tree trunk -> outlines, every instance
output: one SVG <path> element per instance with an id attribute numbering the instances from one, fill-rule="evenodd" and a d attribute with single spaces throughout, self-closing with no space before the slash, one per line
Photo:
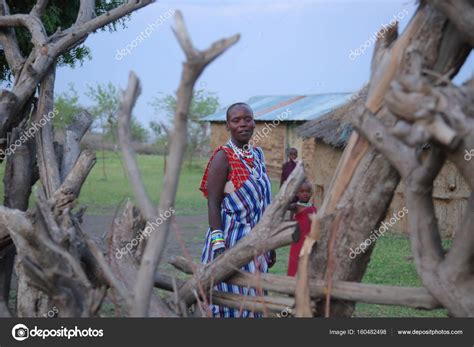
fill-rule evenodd
<path id="1" fill-rule="evenodd" d="M 15 141 L 20 141 L 20 137 L 25 134 L 23 129 L 15 127 L 10 135 L 7 148 L 11 145 L 16 147 L 14 153 L 6 156 L 6 164 L 4 178 L 4 206 L 11 208 L 26 211 L 28 207 L 28 203 L 31 192 L 31 188 L 38 178 L 36 167 L 35 150 L 35 145 L 34 141 L 31 137 L 25 142 L 21 141 L 20 147 L 15 145 Z M 0 267 L 0 275 L 1 279 L 0 286 L 1 295 L 0 300 L 0 311 L 8 312 L 8 303 L 11 285 L 11 279 L 13 272 L 13 268 L 16 251 L 11 239 L 8 236 L 8 240 L 4 240 L 4 247 L 0 245 L 1 260 Z"/>
<path id="2" fill-rule="evenodd" d="M 387 159 L 370 146 L 367 141 L 354 132 L 345 151 L 320 213 L 322 232 L 322 238 L 312 253 L 311 278 L 328 281 L 329 292 L 326 299 L 330 299 L 331 280 L 360 281 L 364 275 L 375 242 L 362 254 L 353 259 L 349 258 L 350 250 L 356 248 L 370 236 L 371 232 L 377 229 L 385 216 L 400 178 Z M 423 55 L 423 68 L 436 71 L 441 74 L 455 75 L 466 59 L 470 49 L 446 18 L 431 5 L 422 3 L 403 34 L 398 39 L 395 26 L 377 42 L 372 63 L 372 71 L 367 100 L 358 100 L 361 104 L 359 114 L 366 114 L 380 119 L 386 124 L 393 125 L 396 119 L 384 106 L 384 96 L 394 76 L 409 71 L 412 63 L 409 52 L 417 50 Z M 319 306 L 317 312 L 326 316 L 349 317 L 353 314 L 355 302 L 337 301 L 332 301 L 328 312 L 328 301 Z"/>

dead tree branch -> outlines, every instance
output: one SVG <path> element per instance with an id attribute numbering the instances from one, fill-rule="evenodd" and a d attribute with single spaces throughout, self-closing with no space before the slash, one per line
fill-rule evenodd
<path id="1" fill-rule="evenodd" d="M 321 223 L 321 240 L 313 251 L 314 256 L 311 265 L 313 278 L 324 280 L 333 277 L 335 281 L 360 281 L 370 258 L 373 243 L 365 253 L 353 260 L 349 258 L 347 249 L 356 247 L 368 237 L 371 230 L 375 230 L 384 218 L 400 178 L 398 172 L 394 169 L 389 161 L 355 131 L 347 145 L 323 205 L 319 212 Z M 435 71 L 450 78 L 460 69 L 471 49 L 469 45 L 459 39 L 460 35 L 457 31 L 453 30 L 445 16 L 428 3 L 421 3 L 416 13 L 403 33 L 399 37 L 392 32 L 384 44 L 378 44 L 374 54 L 368 98 L 354 101 L 365 105 L 361 110 L 361 114 L 354 114 L 355 119 L 360 116 L 377 118 L 385 126 L 393 126 L 397 119 L 387 108 L 385 97 L 394 78 L 412 72 L 415 56 L 406 52 L 422 52 L 421 68 Z M 350 316 L 354 308 L 353 303 L 336 302 L 331 305 L 331 316 Z M 330 249 L 330 245 L 334 245 L 333 259 L 338 259 L 332 269 L 331 255 L 324 251 Z M 324 312 L 324 308 L 320 308 L 319 312 Z"/>
<path id="2" fill-rule="evenodd" d="M 49 1 L 47 0 L 37 0 L 36 4 L 35 4 L 30 13 L 31 16 L 34 16 L 39 18 L 43 15 L 45 10 L 47 6 Z"/>
<path id="3" fill-rule="evenodd" d="M 474 2 L 467 0 L 429 0 L 437 9 L 444 13 L 462 34 L 472 47 L 474 47 L 474 25 L 473 21 L 474 15 Z"/>
<path id="4" fill-rule="evenodd" d="M 398 81 L 392 83 L 392 88 L 386 97 L 387 106 L 400 119 L 393 129 L 387 128 L 377 120 L 368 118 L 361 118 L 357 128 L 399 171 L 405 183 L 405 194 L 409 211 L 408 217 L 411 245 L 418 271 L 424 285 L 437 300 L 455 316 L 474 316 L 474 277 L 471 273 L 474 250 L 474 227 L 472 213 L 468 211 L 474 207 L 474 198 L 471 194 L 464 220 L 449 252 L 445 255 L 442 246 L 432 197 L 433 183 L 444 162 L 445 157 L 451 160 L 465 178 L 472 191 L 474 187 L 474 181 L 472 177 L 473 163 L 464 159 L 465 152 L 474 145 L 474 120 L 471 112 L 473 107 L 474 91 L 471 80 L 460 89 L 449 82 L 441 86 L 433 86 L 427 77 L 421 76 L 421 69 L 418 68 L 418 74 L 402 75 Z M 432 148 L 425 154 L 419 149 L 427 142 L 431 143 Z M 433 127 L 433 122 L 439 125 Z M 450 138 L 458 140 L 451 142 Z"/>
<path id="5" fill-rule="evenodd" d="M 332 296 L 337 299 L 354 301 L 372 304 L 385 305 L 405 306 L 414 308 L 431 310 L 442 307 L 440 303 L 424 288 L 407 287 L 380 285 L 358 283 L 342 281 L 337 281 L 333 283 Z M 258 285 L 264 290 L 290 295 L 294 294 L 297 286 L 297 280 L 293 277 L 268 274 L 260 274 L 256 275 L 244 271 L 240 271 L 227 280 L 228 283 L 244 287 L 254 287 Z M 328 289 L 327 282 L 319 280 L 310 280 L 308 283 L 308 291 L 310 296 L 313 300 L 317 299 L 324 298 Z M 194 264 L 184 257 L 174 257 L 168 262 L 173 266 L 184 273 L 192 275 L 201 265 Z M 172 291 L 171 280 L 168 276 L 157 274 L 155 277 L 155 286 Z M 213 299 L 218 291 L 214 290 L 212 295 Z"/>

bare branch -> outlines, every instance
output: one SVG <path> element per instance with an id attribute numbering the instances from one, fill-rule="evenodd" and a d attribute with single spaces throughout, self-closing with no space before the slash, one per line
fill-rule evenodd
<path id="1" fill-rule="evenodd" d="M 366 103 L 366 107 L 373 113 L 377 113 L 383 105 L 383 98 L 392 80 L 399 68 L 405 50 L 410 43 L 412 38 L 415 34 L 424 24 L 424 14 L 416 13 L 410 24 L 402 34 L 391 46 L 384 50 L 381 49 L 388 44 L 379 44 L 378 49 L 375 53 L 374 57 L 377 63 L 372 66 L 371 77 L 369 85 L 369 91 Z M 389 36 L 391 40 L 395 37 L 397 37 L 393 32 Z M 397 29 L 397 26 L 390 28 L 392 31 Z"/>
<path id="2" fill-rule="evenodd" d="M 474 25 L 473 21 L 474 15 L 474 7 L 472 1 L 462 0 L 429 0 L 436 8 L 442 12 L 453 22 L 456 27 L 470 44 L 470 45 L 474 47 Z"/>
<path id="3" fill-rule="evenodd" d="M 80 0 L 80 5 L 77 18 L 75 23 L 74 25 L 78 27 L 82 25 L 93 18 L 95 9 L 95 0 Z"/>
<path id="4" fill-rule="evenodd" d="M 185 54 L 188 60 L 192 60 L 197 53 L 193 45 L 186 27 L 184 21 L 183 17 L 180 11 L 177 11 L 175 15 L 176 24 L 176 28 L 171 27 L 173 31 L 177 40 Z"/>
<path id="5" fill-rule="evenodd" d="M 30 13 L 30 15 L 40 18 L 41 18 L 48 4 L 49 0 L 37 0 L 37 1 Z"/>
<path id="6" fill-rule="evenodd" d="M 402 176 L 406 177 L 411 171 L 413 167 L 418 165 L 413 150 L 388 132 L 384 125 L 378 119 L 364 113 L 360 118 L 354 121 L 354 125 L 359 132 L 379 151 L 383 154 L 400 173 Z"/>
<path id="7" fill-rule="evenodd" d="M 298 317 L 312 317 L 310 290 L 309 287 L 309 275 L 310 255 L 315 244 L 319 240 L 321 227 L 320 222 L 320 217 L 314 214 L 310 215 L 311 223 L 311 228 L 310 232 L 306 237 L 299 255 L 298 269 L 296 278 L 296 282 L 294 290 L 295 300 L 295 315 Z"/>
<path id="8" fill-rule="evenodd" d="M 139 269 L 139 258 L 135 247 L 128 252 L 127 245 L 135 245 L 134 240 L 136 242 L 145 238 L 145 233 L 143 230 L 145 226 L 145 221 L 136 208 L 128 200 L 122 212 L 114 218 L 112 229 L 108 237 L 108 261 L 113 272 L 117 278 L 120 287 L 123 287 L 121 291 L 125 297 L 125 302 L 128 313 L 130 313 L 133 302 L 133 293 Z M 151 297 L 149 312 L 153 315 L 164 317 L 174 317 L 175 315 L 165 303 L 157 294 Z"/>
<path id="9" fill-rule="evenodd" d="M 15 15 L 0 16 L 0 28 L 11 27 L 16 27 L 23 26 L 28 29 L 32 37 L 32 42 L 37 48 L 41 47 L 46 44 L 47 39 L 47 35 L 43 25 L 41 21 L 38 17 L 25 14 L 13 14 Z"/>
<path id="10" fill-rule="evenodd" d="M 34 118 L 34 121 L 41 125 L 43 120 L 45 124 L 39 130 L 36 136 L 38 163 L 41 181 L 47 197 L 51 197 L 60 185 L 60 178 L 58 165 L 55 154 L 53 143 L 53 133 L 51 121 L 48 117 L 54 110 L 54 99 L 53 101 L 55 74 L 55 68 L 51 67 L 41 84 L 38 109 Z"/>
<path id="11" fill-rule="evenodd" d="M 196 80 L 204 68 L 231 46 L 239 40 L 240 35 L 238 34 L 228 38 L 220 40 L 214 43 L 207 49 L 201 52 L 194 48 L 183 19 L 182 15 L 180 11 L 176 11 L 175 17 L 176 19 L 176 28 L 172 29 L 181 47 L 185 53 L 190 67 L 196 71 L 194 73 Z"/>
<path id="12" fill-rule="evenodd" d="M 94 241 L 90 239 L 87 235 L 83 235 L 85 242 L 96 261 L 98 265 L 102 269 L 103 275 L 106 280 L 108 285 L 116 290 L 119 294 L 126 302 L 130 300 L 130 294 L 126 289 L 122 282 L 120 282 L 111 269 L 104 256 L 97 246 Z"/>
<path id="13" fill-rule="evenodd" d="M 62 182 L 69 173 L 73 167 L 81 151 L 80 146 L 80 142 L 82 138 L 85 133 L 89 128 L 93 121 L 92 116 L 88 112 L 84 110 L 75 116 L 74 122 L 65 130 L 63 145 L 63 156 L 60 173 Z"/>
<path id="14" fill-rule="evenodd" d="M 442 307 L 440 303 L 424 288 L 393 286 L 383 285 L 365 284 L 346 281 L 334 281 L 332 291 L 332 296 L 338 299 L 354 301 L 372 304 L 385 305 L 398 305 L 411 307 L 415 308 L 434 309 Z M 261 273 L 257 275 L 242 271 L 240 271 L 227 280 L 228 283 L 244 287 L 254 287 L 258 283 L 263 290 L 271 291 L 283 294 L 293 295 L 296 291 L 298 278 L 293 277 Z M 328 289 L 328 283 L 324 281 L 312 279 L 308 281 L 308 295 L 313 299 L 324 298 Z M 174 257 L 168 262 L 179 270 L 187 274 L 192 274 L 203 265 L 194 264 L 184 257 Z M 171 280 L 168 276 L 157 274 L 155 277 L 155 285 L 172 292 Z M 214 290 L 212 294 L 213 298 L 219 292 Z M 312 304 L 308 304 L 309 310 Z"/>
<path id="15" fill-rule="evenodd" d="M 0 29 L 0 44 L 4 51 L 7 62 L 15 78 L 16 79 L 24 64 L 25 60 L 19 48 L 17 39 L 14 30 L 8 28 Z"/>
<path id="16" fill-rule="evenodd" d="M 0 30 L 0 43 L 2 47 L 8 64 L 12 72 L 14 77 L 17 78 L 20 71 L 23 66 L 25 59 L 20 51 L 17 39 L 15 32 L 13 28 L 4 28 Z M 0 16 L 6 16 L 10 15 L 9 9 L 6 0 L 0 0 Z"/>
<path id="17" fill-rule="evenodd" d="M 53 196 L 56 202 L 56 209 L 64 209 L 71 206 L 79 196 L 80 190 L 86 179 L 96 162 L 96 157 L 95 153 L 89 150 L 83 150 L 75 163 L 75 164 L 66 177 L 59 188 L 55 192 Z"/>
<path id="18" fill-rule="evenodd" d="M 92 32 L 106 25 L 115 21 L 132 12 L 148 5 L 154 1 L 152 0 L 137 0 L 133 1 L 129 1 L 99 16 L 85 22 L 79 26 L 73 26 L 54 35 L 49 39 L 52 43 L 51 48 L 51 54 L 57 57 L 72 47 L 84 41 L 87 36 Z M 89 10 L 84 13 L 82 18 L 86 19 Z"/>
<path id="19" fill-rule="evenodd" d="M 121 107 L 118 114 L 118 135 L 119 143 L 125 163 L 125 168 L 132 185 L 139 207 L 145 218 L 149 221 L 155 220 L 156 209 L 148 195 L 140 175 L 139 169 L 135 158 L 135 154 L 131 142 L 131 131 L 130 126 L 132 110 L 141 91 L 140 82 L 134 73 L 130 71 L 127 89 L 122 93 Z"/>

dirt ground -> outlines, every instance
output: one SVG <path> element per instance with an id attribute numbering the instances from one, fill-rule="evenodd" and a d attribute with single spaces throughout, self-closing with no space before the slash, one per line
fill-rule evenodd
<path id="1" fill-rule="evenodd" d="M 163 263 L 166 263 L 170 257 L 178 255 L 187 255 L 186 252 L 195 260 L 199 260 L 200 258 L 204 238 L 208 224 L 207 215 L 198 215 L 194 216 L 175 216 L 175 227 L 172 229 L 168 239 L 168 243 L 164 254 Z M 102 248 L 106 237 L 111 227 L 114 215 L 112 213 L 101 215 L 94 215 L 85 213 L 82 225 L 83 230 L 87 232 Z"/>

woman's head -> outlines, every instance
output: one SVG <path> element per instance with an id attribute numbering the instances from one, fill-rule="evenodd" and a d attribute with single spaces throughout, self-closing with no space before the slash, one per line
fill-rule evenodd
<path id="1" fill-rule="evenodd" d="M 303 202 L 305 203 L 309 202 L 310 199 L 312 195 L 313 190 L 312 185 L 308 180 L 305 180 L 300 186 L 300 187 L 297 193 L 297 197 L 299 202 Z"/>
<path id="2" fill-rule="evenodd" d="M 248 143 L 252 137 L 255 126 L 253 112 L 250 106 L 244 103 L 240 102 L 231 105 L 227 110 L 226 115 L 226 122 L 227 130 L 231 132 L 231 137 L 236 145 L 242 146 Z"/>

